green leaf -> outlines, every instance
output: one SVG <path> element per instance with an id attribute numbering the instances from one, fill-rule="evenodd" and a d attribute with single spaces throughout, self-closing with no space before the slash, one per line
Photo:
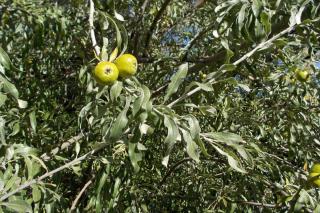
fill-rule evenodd
<path id="1" fill-rule="evenodd" d="M 270 18 L 268 14 L 269 13 L 267 13 L 263 11 L 260 16 L 260 20 L 264 28 L 266 35 L 269 35 L 271 31 L 271 27 Z"/>
<path id="2" fill-rule="evenodd" d="M 31 126 L 33 131 L 36 132 L 37 124 L 36 118 L 35 111 L 31 111 L 33 112 L 29 113 L 29 117 Z"/>
<path id="3" fill-rule="evenodd" d="M 215 108 L 211 106 L 200 106 L 199 109 L 204 115 L 217 115 L 217 111 L 216 108 Z"/>
<path id="4" fill-rule="evenodd" d="M 213 89 L 212 85 L 207 83 L 207 84 L 196 82 L 196 84 L 200 89 L 205 91 L 208 92 L 214 91 L 213 90 Z"/>
<path id="5" fill-rule="evenodd" d="M 28 180 L 32 179 L 33 175 L 33 170 L 32 161 L 27 157 L 25 157 L 25 162 L 27 167 L 28 175 Z"/>
<path id="6" fill-rule="evenodd" d="M 165 103 L 171 96 L 173 94 L 176 92 L 177 92 L 178 88 L 183 81 L 187 74 L 188 70 L 188 64 L 186 63 L 182 65 L 181 65 L 178 70 L 176 74 L 175 74 L 171 77 L 171 81 L 168 86 L 168 87 L 164 100 Z"/>
<path id="7" fill-rule="evenodd" d="M 150 101 L 151 93 L 149 89 L 149 88 L 144 85 L 142 85 L 142 87 L 140 88 L 142 88 L 144 93 L 144 97 L 143 101 L 142 108 L 143 109 L 149 112 L 151 110 L 150 107 Z"/>
<path id="8" fill-rule="evenodd" d="M 121 135 L 128 122 L 127 116 L 126 115 L 128 110 L 130 106 L 131 98 L 128 97 L 126 100 L 126 104 L 124 108 L 120 114 L 118 116 L 112 126 L 110 130 L 110 139 L 118 139 Z"/>
<path id="9" fill-rule="evenodd" d="M 226 64 L 222 65 L 219 69 L 219 70 L 224 71 L 232 71 L 236 69 L 236 66 L 232 64 Z"/>
<path id="10" fill-rule="evenodd" d="M 32 186 L 32 195 L 33 201 L 37 203 L 38 202 L 41 200 L 41 191 L 38 186 Z"/>
<path id="11" fill-rule="evenodd" d="M 231 167 L 237 171 L 243 173 L 247 173 L 244 169 L 240 167 L 238 161 L 233 157 L 231 155 L 224 151 L 220 148 L 217 146 L 213 144 L 211 144 L 219 153 L 227 157 L 228 162 Z"/>
<path id="12" fill-rule="evenodd" d="M 122 43 L 123 43 L 124 43 L 123 45 L 122 51 L 120 55 L 122 55 L 125 51 L 127 47 L 128 41 L 128 39 L 126 29 L 111 16 L 107 13 L 105 12 L 101 12 L 101 14 L 111 22 L 115 28 L 116 32 L 116 35 L 117 47 L 120 51 L 121 47 Z M 123 33 L 123 37 L 121 33 L 122 31 Z M 124 37 L 124 42 L 123 42 L 123 38 Z M 121 31 L 119 30 L 121 29 Z"/>
<path id="13" fill-rule="evenodd" d="M 135 150 L 137 145 L 137 143 L 131 143 L 129 142 L 128 150 L 128 154 L 135 172 L 137 172 L 141 169 L 140 168 L 138 164 L 138 162 L 142 160 L 142 154 L 140 152 L 136 152 Z"/>
<path id="14" fill-rule="evenodd" d="M 13 84 L 10 82 L 5 78 L 1 75 L 0 76 L 0 82 L 3 84 L 4 88 L 3 86 L 4 91 L 12 96 L 16 99 L 18 99 L 19 95 L 19 93 L 17 89 L 14 84 Z"/>
<path id="15" fill-rule="evenodd" d="M 138 98 L 136 98 L 133 104 L 132 115 L 134 116 L 138 113 L 141 108 L 143 104 L 144 96 L 144 92 L 142 88 L 139 88 L 139 90 L 140 94 L 139 94 Z"/>
<path id="16" fill-rule="evenodd" d="M 1 46 L 0 47 L 0 64 L 2 64 L 5 68 L 9 70 L 10 69 L 12 64 L 9 57 L 6 52 L 5 52 Z"/>
<path id="17" fill-rule="evenodd" d="M 179 137 L 181 137 L 179 133 L 179 130 L 177 125 L 174 121 L 173 119 L 166 115 L 164 115 L 164 124 L 168 131 L 167 135 L 164 141 L 164 142 L 167 146 L 166 157 L 165 155 L 163 162 L 162 160 L 162 165 L 167 166 L 169 160 L 169 156 L 174 145 Z"/>
<path id="18" fill-rule="evenodd" d="M 263 6 L 261 1 L 259 0 L 253 0 L 252 3 L 252 10 L 256 18 L 259 16 L 262 5 Z"/>
<path id="19" fill-rule="evenodd" d="M 121 185 L 121 180 L 118 176 L 115 181 L 113 192 L 112 197 L 113 195 L 113 198 L 117 197 L 119 193 L 120 183 Z"/>
<path id="20" fill-rule="evenodd" d="M 198 145 L 195 143 L 190 134 L 190 133 L 183 129 L 181 129 L 182 134 L 185 142 L 187 143 L 186 148 L 187 152 L 189 156 L 190 157 L 197 162 L 200 162 L 199 156 L 200 157 L 198 149 Z"/>
<path id="21" fill-rule="evenodd" d="M 111 101 L 115 101 L 120 95 L 123 88 L 123 83 L 119 81 L 115 81 L 117 82 L 113 84 L 110 90 L 110 97 Z"/>
<path id="22" fill-rule="evenodd" d="M 79 114 L 79 118 L 84 118 L 87 114 L 91 108 L 92 106 L 92 102 L 89 102 L 87 105 L 82 108 Z"/>
<path id="23" fill-rule="evenodd" d="M 2 206 L 5 206 L 17 212 L 32 212 L 32 208 L 30 204 L 23 200 L 11 200 L 13 201 L 5 202 L 1 203 Z"/>
<path id="24" fill-rule="evenodd" d="M 0 107 L 3 106 L 7 99 L 7 95 L 5 95 L 1 93 L 0 94 Z"/>
<path id="25" fill-rule="evenodd" d="M 209 156 L 209 155 L 205 147 L 205 146 L 200 137 L 200 133 L 201 131 L 200 126 L 198 121 L 194 116 L 190 115 L 188 115 L 187 118 L 189 126 L 190 132 L 192 138 L 197 144 L 202 152 L 205 156 Z"/>
<path id="26" fill-rule="evenodd" d="M 237 22 L 238 20 L 239 31 L 241 31 L 242 27 L 243 27 L 246 15 L 246 10 L 248 6 L 247 4 L 243 4 L 239 12 Z"/>
<path id="27" fill-rule="evenodd" d="M 6 143 L 5 130 L 5 121 L 1 116 L 0 118 L 0 140 L 3 145 L 7 144 Z"/>
<path id="28" fill-rule="evenodd" d="M 212 133 L 209 133 L 205 134 L 212 138 L 218 141 L 228 143 L 234 143 L 239 144 L 237 143 L 242 143 L 246 142 L 242 139 L 242 137 L 236 134 L 228 132 L 216 132 Z"/>

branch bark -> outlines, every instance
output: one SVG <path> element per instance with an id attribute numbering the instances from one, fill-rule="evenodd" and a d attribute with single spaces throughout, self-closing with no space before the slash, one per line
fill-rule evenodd
<path id="1" fill-rule="evenodd" d="M 152 23 L 150 28 L 148 32 L 147 32 L 145 44 L 145 50 L 147 50 L 149 46 L 151 38 L 158 22 L 164 13 L 166 8 L 169 4 L 172 1 L 170 0 L 166 0 L 163 4 L 161 8 L 158 12 Z"/>
<path id="2" fill-rule="evenodd" d="M 76 209 L 76 205 L 77 205 L 79 200 L 87 188 L 92 184 L 93 180 L 93 178 L 91 178 L 84 186 L 79 193 L 73 202 L 71 207 L 70 210 L 71 212 L 75 210 Z"/>
<path id="3" fill-rule="evenodd" d="M 83 136 L 82 134 L 78 134 L 78 135 L 71 138 L 65 142 L 63 143 L 62 144 L 60 147 L 56 147 L 55 149 L 51 150 L 51 152 L 49 153 L 45 153 L 40 156 L 41 158 L 42 159 L 46 161 L 50 160 L 52 156 L 56 155 L 58 152 L 66 149 L 76 142 L 80 140 L 80 139 L 84 137 Z"/>
<path id="4" fill-rule="evenodd" d="M 95 11 L 94 4 L 93 0 L 90 0 L 90 5 L 89 16 L 89 20 L 90 34 L 92 45 L 94 49 L 95 53 L 97 56 L 100 55 L 100 48 L 97 44 L 97 43 L 94 30 L 94 13 Z"/>

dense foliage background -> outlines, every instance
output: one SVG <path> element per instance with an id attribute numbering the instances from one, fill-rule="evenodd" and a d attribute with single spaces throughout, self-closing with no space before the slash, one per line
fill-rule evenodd
<path id="1" fill-rule="evenodd" d="M 320 110 L 319 106 L 320 78 L 319 66 L 320 56 L 320 3 L 316 0 L 221 0 L 215 1 L 191 0 L 72 0 L 1 0 L 0 9 L 0 142 L 0 212 L 66 212 L 70 211 L 83 212 L 166 212 L 176 211 L 203 212 L 320 212 L 320 191 L 307 182 L 308 170 L 314 162 L 320 161 Z M 139 62 L 138 74 L 132 78 L 119 81 L 112 86 L 99 86 L 92 77 L 91 70 L 98 62 L 98 58 L 107 59 L 115 48 L 135 55 Z M 296 80 L 296 69 L 308 70 L 310 77 L 306 82 Z M 89 4 L 94 7 L 94 28 L 89 26 Z M 95 33 L 98 46 L 92 46 L 91 28 Z M 97 47 L 102 49 L 100 56 L 93 53 Z"/>

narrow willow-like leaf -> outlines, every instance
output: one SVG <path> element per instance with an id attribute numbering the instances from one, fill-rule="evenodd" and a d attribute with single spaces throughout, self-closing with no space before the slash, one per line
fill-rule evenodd
<path id="1" fill-rule="evenodd" d="M 198 120 L 192 115 L 188 115 L 187 118 L 189 126 L 190 133 L 192 138 L 197 144 L 202 152 L 205 156 L 209 156 L 209 155 L 205 147 L 205 146 L 200 137 L 201 130 L 200 127 Z"/>
<path id="2" fill-rule="evenodd" d="M 110 97 L 111 101 L 115 101 L 120 95 L 123 88 L 123 83 L 119 81 L 116 81 L 112 86 L 110 90 Z"/>
<path id="3" fill-rule="evenodd" d="M 167 135 L 164 142 L 167 146 L 166 156 L 163 158 L 162 163 L 164 166 L 168 166 L 169 156 L 173 147 L 176 142 L 178 137 L 180 137 L 178 126 L 176 124 L 173 119 L 168 116 L 165 115 L 164 118 L 164 124 L 168 131 Z"/>
<path id="4" fill-rule="evenodd" d="M 133 166 L 135 172 L 138 172 L 140 169 L 140 165 L 139 167 L 138 162 L 142 160 L 142 154 L 140 152 L 136 152 L 135 149 L 136 149 L 137 143 L 129 143 L 128 150 L 128 154 L 130 158 L 132 166 Z"/>
<path id="5" fill-rule="evenodd" d="M 171 78 L 171 82 L 169 83 L 167 91 L 165 96 L 164 101 L 167 101 L 171 96 L 173 94 L 176 92 L 177 92 L 178 88 L 183 81 L 187 74 L 188 70 L 188 64 L 186 63 L 182 65 L 181 65 L 178 70 Z"/>
<path id="6" fill-rule="evenodd" d="M 2 64 L 5 68 L 9 70 L 11 68 L 11 64 L 12 64 L 8 55 L 3 49 L 0 45 L 0 64 Z"/>
<path id="7" fill-rule="evenodd" d="M 194 141 L 191 136 L 189 132 L 183 129 L 181 129 L 184 141 L 186 142 L 186 149 L 189 156 L 190 157 L 197 162 L 201 161 L 200 160 L 199 157 L 200 157 L 198 149 L 198 146 Z"/>
<path id="8" fill-rule="evenodd" d="M 4 91 L 12 96 L 16 99 L 20 98 L 19 97 L 19 93 L 17 89 L 14 84 L 13 84 L 6 79 L 6 78 L 1 75 L 0 76 L 0 83 L 4 84 L 3 85 L 3 87 Z"/>
<path id="9" fill-rule="evenodd" d="M 0 205 L 8 207 L 8 208 L 17 212 L 32 212 L 32 208 L 30 204 L 23 200 L 12 200 L 12 201 L 0 203 Z"/>
<path id="10" fill-rule="evenodd" d="M 240 167 L 238 161 L 233 157 L 231 155 L 224 151 L 216 145 L 212 144 L 211 144 L 219 153 L 227 157 L 228 162 L 231 167 L 237 171 L 243 173 L 247 173 L 244 169 Z"/>
<path id="11" fill-rule="evenodd" d="M 125 107 L 122 111 L 118 116 L 112 126 L 110 130 L 110 137 L 111 139 L 115 139 L 119 138 L 127 124 L 128 123 L 127 112 L 130 106 L 131 98 L 127 98 Z"/>
<path id="12" fill-rule="evenodd" d="M 31 126 L 33 131 L 36 132 L 37 126 L 37 122 L 36 118 L 35 111 L 31 111 L 33 112 L 29 113 L 29 117 Z"/>

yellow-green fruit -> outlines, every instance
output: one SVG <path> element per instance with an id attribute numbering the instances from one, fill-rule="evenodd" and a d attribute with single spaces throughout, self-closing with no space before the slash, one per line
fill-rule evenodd
<path id="1" fill-rule="evenodd" d="M 295 72 L 296 79 L 302 82 L 306 82 L 308 80 L 309 76 L 309 72 L 307 70 L 297 69 Z"/>
<path id="2" fill-rule="evenodd" d="M 309 172 L 314 173 L 320 173 L 320 163 L 316 163 L 311 167 L 311 171 Z"/>
<path id="3" fill-rule="evenodd" d="M 112 84 L 117 80 L 119 73 L 119 71 L 116 65 L 110 62 L 104 61 L 102 61 L 97 64 L 93 72 L 95 80 L 99 83 L 104 85 L 108 85 Z"/>
<path id="4" fill-rule="evenodd" d="M 130 54 L 123 54 L 115 60 L 115 64 L 117 67 L 119 71 L 119 75 L 124 78 L 130 77 L 131 76 L 135 74 L 137 70 L 138 64 L 136 57 Z"/>
<path id="5" fill-rule="evenodd" d="M 312 182 L 319 187 L 320 187 L 320 163 L 315 163 L 312 167 L 310 172 L 309 177 L 310 178 L 317 176 L 319 177 Z"/>
<path id="6" fill-rule="evenodd" d="M 319 179 L 320 176 L 317 176 L 319 177 L 312 182 L 319 187 L 320 187 L 320 177 Z M 310 173 L 309 178 L 316 177 L 314 176 L 320 175 L 320 173 Z"/>
<path id="7" fill-rule="evenodd" d="M 204 81 L 207 77 L 207 75 L 202 73 L 200 75 L 201 80 L 203 80 Z"/>

